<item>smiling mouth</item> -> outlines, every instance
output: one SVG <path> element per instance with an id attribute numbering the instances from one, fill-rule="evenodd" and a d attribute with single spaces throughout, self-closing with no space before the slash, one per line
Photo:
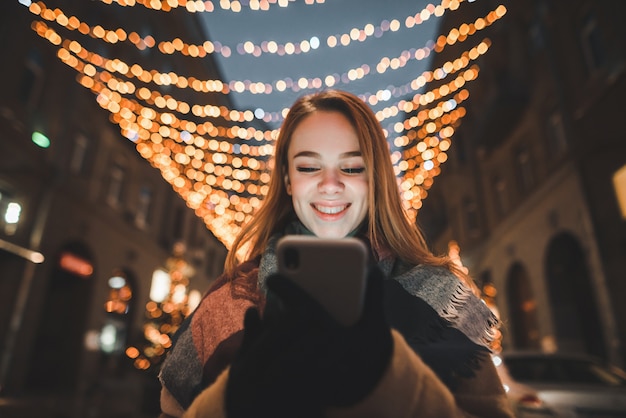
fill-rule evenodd
<path id="1" fill-rule="evenodd" d="M 332 215 L 337 214 L 342 212 L 349 207 L 349 205 L 333 206 L 325 206 L 317 205 L 313 204 L 312 207 L 319 212 L 328 215 Z"/>

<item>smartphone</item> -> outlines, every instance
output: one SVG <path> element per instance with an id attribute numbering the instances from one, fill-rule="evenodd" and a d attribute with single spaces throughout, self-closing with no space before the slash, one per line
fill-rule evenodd
<path id="1" fill-rule="evenodd" d="M 336 321 L 345 326 L 353 325 L 360 317 L 363 309 L 366 281 L 368 251 L 364 243 L 356 238 L 349 237 L 338 239 L 331 239 L 297 235 L 287 235 L 279 240 L 277 247 L 278 269 L 279 273 L 292 280 L 311 295 Z"/>

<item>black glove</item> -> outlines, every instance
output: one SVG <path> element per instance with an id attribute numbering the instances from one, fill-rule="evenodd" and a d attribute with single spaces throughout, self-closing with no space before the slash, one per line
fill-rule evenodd
<path id="1" fill-rule="evenodd" d="M 363 314 L 354 326 L 345 327 L 336 322 L 321 306 L 302 289 L 285 277 L 278 275 L 269 276 L 267 284 L 269 290 L 263 320 L 256 309 L 247 310 L 244 322 L 244 337 L 239 353 L 231 366 L 226 394 L 226 410 L 229 418 L 270 416 L 275 417 L 320 417 L 328 406 L 349 406 L 364 398 L 377 384 L 388 365 L 393 347 L 390 330 L 386 323 L 383 308 L 382 286 L 383 276 L 378 267 L 373 267 L 369 272 Z"/>

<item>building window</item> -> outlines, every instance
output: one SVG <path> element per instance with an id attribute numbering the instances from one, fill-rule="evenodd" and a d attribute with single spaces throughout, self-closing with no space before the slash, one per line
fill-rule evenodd
<path id="1" fill-rule="evenodd" d="M 122 352 L 126 344 L 127 331 L 129 320 L 128 315 L 131 309 L 131 303 L 133 295 L 133 290 L 126 274 L 121 271 L 115 271 L 108 280 L 108 296 L 104 306 L 107 315 L 100 334 L 100 347 L 102 351 L 108 354 L 118 354 Z"/>
<path id="2" fill-rule="evenodd" d="M 606 61 L 606 56 L 599 27 L 596 16 L 591 13 L 586 15 L 582 22 L 580 32 L 580 39 L 582 52 L 588 69 L 590 73 L 604 65 Z"/>
<path id="3" fill-rule="evenodd" d="M 182 240 L 184 233 L 185 209 L 180 206 L 175 208 L 172 224 L 172 228 L 171 232 L 174 239 L 176 241 Z"/>
<path id="4" fill-rule="evenodd" d="M 7 193 L 0 190 L 0 223 L 3 227 L 3 232 L 7 235 L 14 235 L 21 216 L 22 206 L 17 202 Z"/>
<path id="5" fill-rule="evenodd" d="M 125 273 L 118 271 L 119 272 L 114 272 L 108 280 L 109 295 L 106 303 L 105 304 L 105 310 L 109 313 L 113 313 L 123 315 L 128 314 L 130 307 L 130 303 L 133 293 L 128 279 L 127 278 Z"/>
<path id="6" fill-rule="evenodd" d="M 44 71 L 41 64 L 41 57 L 38 51 L 32 49 L 25 63 L 25 67 L 22 76 L 20 87 L 20 95 L 23 102 L 30 108 L 35 108 L 40 98 L 44 83 Z"/>
<path id="7" fill-rule="evenodd" d="M 477 235 L 479 232 L 479 219 L 478 208 L 475 200 L 470 197 L 463 197 L 463 209 L 465 216 L 465 222 L 466 228 L 468 235 L 473 236 Z"/>
<path id="8" fill-rule="evenodd" d="M 523 192 L 527 192 L 531 190 L 535 183 L 532 158 L 529 150 L 525 145 L 516 151 L 515 156 L 517 175 L 519 182 L 520 190 Z"/>
<path id="9" fill-rule="evenodd" d="M 111 168 L 109 179 L 109 184 L 106 196 L 106 200 L 109 205 L 115 208 L 120 207 L 123 185 L 125 177 L 125 172 L 123 167 L 118 164 L 114 164 Z"/>
<path id="10" fill-rule="evenodd" d="M 502 216 L 506 214 L 508 210 L 508 194 L 506 180 L 505 182 L 504 178 L 498 175 L 494 177 L 492 185 L 495 199 L 495 204 L 496 212 L 498 216 Z"/>
<path id="11" fill-rule="evenodd" d="M 71 156 L 70 163 L 70 168 L 71 172 L 78 175 L 83 174 L 83 170 L 85 165 L 85 158 L 88 146 L 88 141 L 86 137 L 81 134 L 77 134 L 74 139 L 74 145 Z"/>
<path id="12" fill-rule="evenodd" d="M 545 29 L 541 21 L 537 20 L 531 24 L 529 31 L 530 43 L 534 51 L 539 51 L 544 49 L 546 44 Z"/>
<path id="13" fill-rule="evenodd" d="M 548 150 L 550 155 L 556 157 L 561 157 L 566 151 L 568 147 L 568 143 L 562 116 L 560 112 L 555 112 L 549 117 L 548 132 Z"/>
<path id="14" fill-rule="evenodd" d="M 140 190 L 138 198 L 137 210 L 135 216 L 135 225 L 140 228 L 143 229 L 147 227 L 150 215 L 152 203 L 153 192 L 151 188 L 147 186 L 143 186 Z"/>
<path id="15" fill-rule="evenodd" d="M 454 154 L 459 165 L 464 165 L 467 161 L 467 153 L 465 140 L 461 134 L 455 134 L 453 145 L 451 146 L 451 150 Z"/>

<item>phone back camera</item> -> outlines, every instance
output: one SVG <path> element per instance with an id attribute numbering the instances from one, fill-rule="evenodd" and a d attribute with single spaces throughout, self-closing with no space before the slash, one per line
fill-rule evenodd
<path id="1" fill-rule="evenodd" d="M 298 268 L 299 266 L 299 254 L 297 249 L 292 247 L 289 247 L 285 249 L 284 258 L 285 265 L 287 269 L 293 270 Z"/>

